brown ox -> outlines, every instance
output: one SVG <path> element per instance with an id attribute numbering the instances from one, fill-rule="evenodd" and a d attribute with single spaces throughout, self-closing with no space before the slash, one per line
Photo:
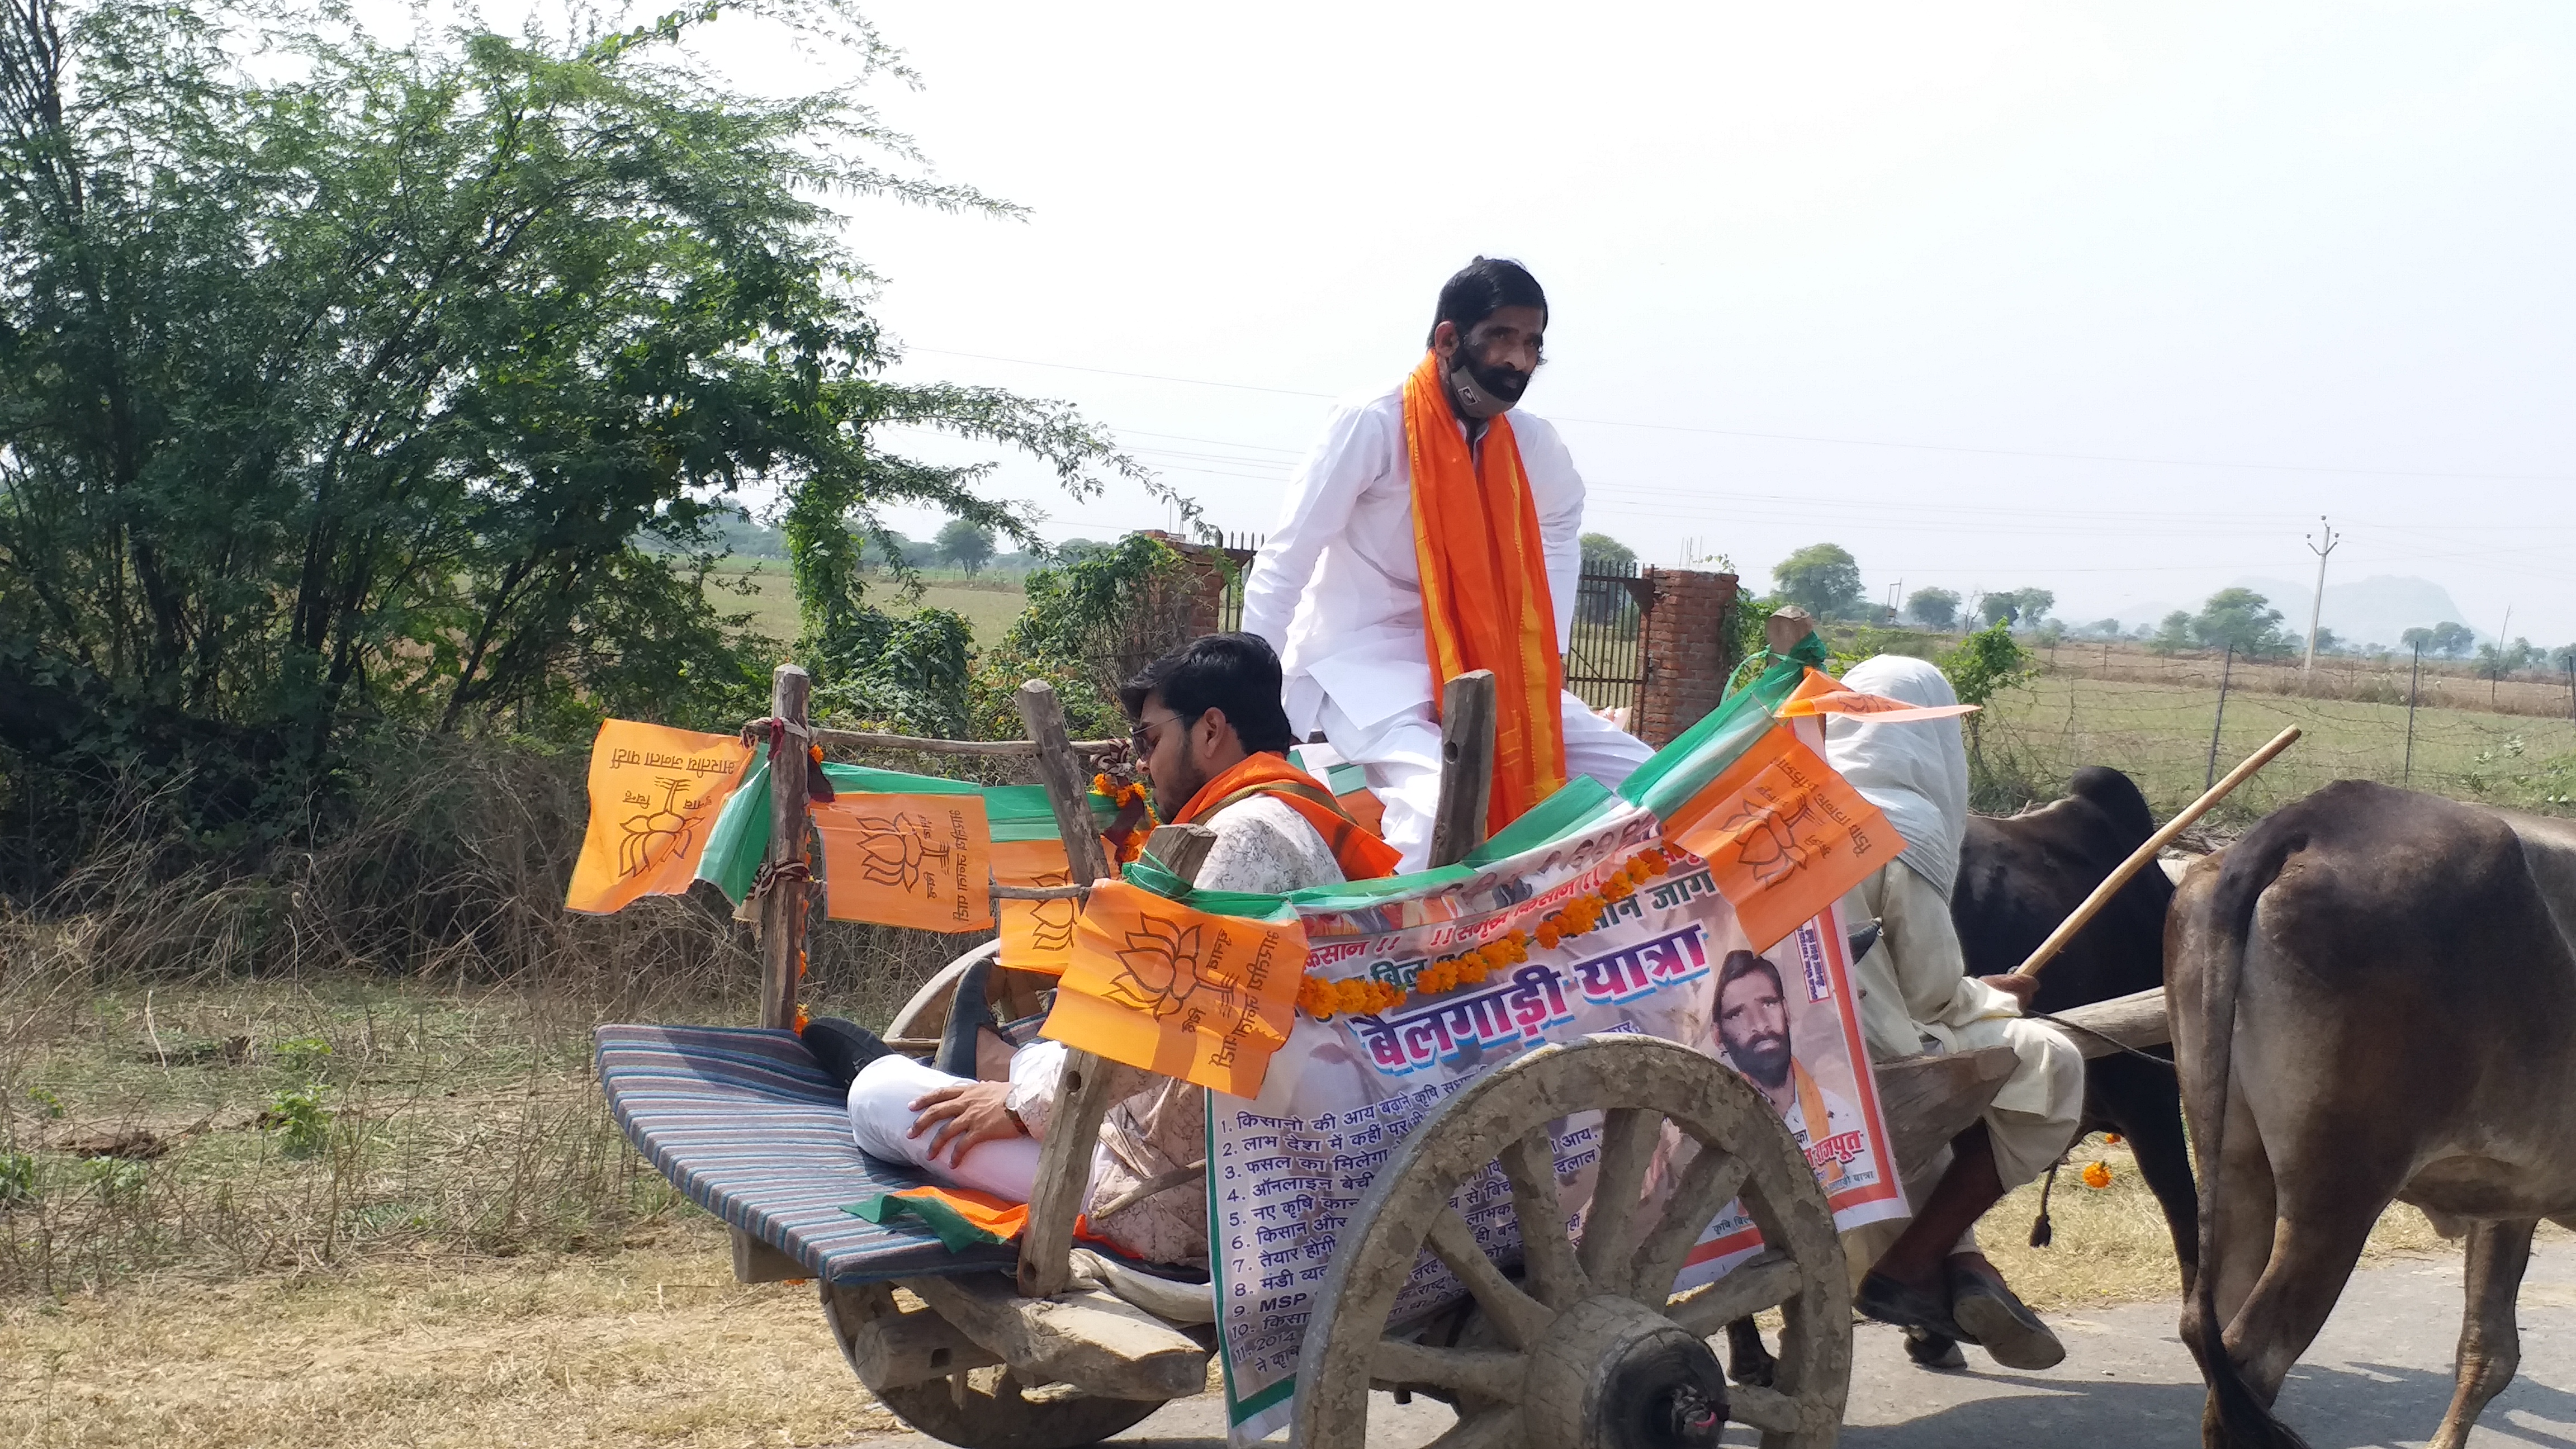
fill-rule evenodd
<path id="1" fill-rule="evenodd" d="M 2467 1303 L 2453 1400 L 2432 1446 L 2455 1449 L 2518 1364 L 2515 1299 L 2537 1220 L 2576 1218 L 2576 826 L 2346 781 L 2274 813 L 2230 849 L 2191 870 L 2178 893 L 2169 945 L 2170 1016 L 2199 1166 L 2201 1268 L 2182 1326 L 2210 1386 L 2203 1436 L 2210 1449 L 2279 1449 L 2304 1443 L 2269 1412 L 2285 1375 L 2325 1322 L 2376 1221 L 2392 1200 L 2415 1204 L 2445 1233 L 2467 1232 Z"/>

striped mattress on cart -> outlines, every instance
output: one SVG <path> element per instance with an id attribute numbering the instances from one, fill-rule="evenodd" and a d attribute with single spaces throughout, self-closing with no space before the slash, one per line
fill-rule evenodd
<path id="1" fill-rule="evenodd" d="M 781 1030 L 611 1024 L 595 1032 L 597 1070 L 615 1119 L 632 1144 L 692 1202 L 797 1260 L 815 1276 L 842 1283 L 1015 1268 L 1016 1250 L 995 1244 L 952 1253 L 924 1229 L 870 1223 L 845 1211 L 844 1206 L 928 1182 L 920 1173 L 866 1156 L 853 1142 L 843 1094 L 793 1033 Z"/>

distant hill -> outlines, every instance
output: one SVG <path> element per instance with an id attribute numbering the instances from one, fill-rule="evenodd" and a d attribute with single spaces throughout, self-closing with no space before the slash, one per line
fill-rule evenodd
<path id="1" fill-rule="evenodd" d="M 2395 648 L 2404 630 L 2448 621 L 2469 622 L 2443 586 L 2418 577 L 2376 576 L 2352 582 L 2328 584 L 2323 600 L 2322 623 L 2341 640 L 2354 644 L 2380 644 Z M 2311 585 L 2278 578 L 2252 576 L 2236 578 L 2231 585 L 2261 593 L 2283 616 L 2285 629 L 2304 639 Z M 2176 608 L 2196 613 L 2201 600 L 2184 603 L 2153 602 L 2125 605 L 2118 616 L 2125 627 L 2153 627 Z"/>

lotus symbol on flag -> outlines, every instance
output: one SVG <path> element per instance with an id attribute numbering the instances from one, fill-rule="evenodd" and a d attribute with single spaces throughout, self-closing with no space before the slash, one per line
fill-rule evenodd
<path id="1" fill-rule="evenodd" d="M 658 808 L 628 817 L 621 823 L 622 837 L 619 843 L 620 876 L 638 875 L 657 862 L 687 850 L 693 836 L 694 822 L 679 810 L 675 797 L 693 781 L 686 777 L 656 779 L 665 791 L 665 799 Z"/>
<path id="2" fill-rule="evenodd" d="M 1116 953 L 1123 968 L 1105 993 L 1119 1003 L 1158 1017 L 1179 1013 L 1200 983 L 1197 973 L 1201 929 L 1197 924 L 1181 930 L 1172 922 L 1147 915 L 1139 915 L 1140 930 L 1125 933 L 1126 948 Z"/>
<path id="3" fill-rule="evenodd" d="M 1034 925 L 1031 935 L 1031 946 L 1042 952 L 1061 952 L 1070 949 L 1079 912 L 1077 902 L 1071 899 L 1031 902 Z M 1040 873 L 1031 882 L 1039 886 L 1061 886 L 1071 883 L 1070 871 Z"/>
<path id="4" fill-rule="evenodd" d="M 854 841 L 860 852 L 859 864 L 862 875 L 872 883 L 909 889 L 919 886 L 935 891 L 935 881 L 925 883 L 924 866 L 932 856 L 945 860 L 949 847 L 932 843 L 932 822 L 923 816 L 904 810 L 891 816 L 859 816 Z"/>
<path id="5" fill-rule="evenodd" d="M 1796 829 L 1811 813 L 1809 796 L 1800 795 L 1793 811 L 1748 803 L 1724 823 L 1724 831 L 1735 838 L 1738 861 L 1766 887 L 1810 865 L 1812 852 L 1797 839 Z"/>

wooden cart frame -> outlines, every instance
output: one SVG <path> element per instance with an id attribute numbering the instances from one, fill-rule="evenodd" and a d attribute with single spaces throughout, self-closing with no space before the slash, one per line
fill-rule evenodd
<path id="1" fill-rule="evenodd" d="M 1601 1037 L 1527 1053 L 1461 1090 L 1403 1141 L 1352 1214 L 1303 1344 L 1292 1445 L 1331 1449 L 1364 1444 L 1372 1388 L 1441 1397 L 1460 1413 L 1437 1449 L 1603 1449 L 1716 1442 L 1722 1419 L 1755 1426 L 1766 1449 L 1821 1449 L 1837 1440 L 1851 1365 L 1849 1277 L 1825 1197 L 1783 1121 L 1736 1074 L 1696 1050 L 1649 1037 Z M 1014 1276 L 991 1272 L 819 1286 L 825 1316 L 852 1369 L 878 1399 L 922 1432 L 968 1449 L 1069 1449 L 1125 1430 L 1168 1400 L 1203 1391 L 1217 1332 L 1211 1287 L 1151 1276 L 1074 1246 L 1074 1228 L 1107 1101 L 1098 1059 L 1075 1051 L 1061 1078 Z M 774 675 L 773 730 L 799 754 L 807 742 L 1028 759 L 1049 797 L 1077 883 L 1111 874 L 1088 802 L 1084 757 L 1116 754 L 1120 742 L 1071 742 L 1054 691 L 1032 680 L 1017 695 L 1026 741 L 964 743 L 814 729 L 807 716 L 808 677 L 791 664 Z M 1934 1154 L 1985 1110 L 2014 1064 L 2008 1047 L 1878 1064 L 1876 1078 L 1902 1181 L 1920 1183 Z M 791 1028 L 808 912 L 808 796 L 803 770 L 772 768 L 770 841 L 756 907 L 763 961 L 762 1026 Z M 1493 680 L 1476 674 L 1450 681 L 1444 699 L 1443 786 L 1432 863 L 1452 863 L 1481 843 L 1492 756 Z M 1592 1213 L 1576 1237 L 1559 1205 L 1549 1123 L 1589 1110 L 1604 1113 L 1595 1204 L 1634 1204 L 1667 1123 L 1695 1145 L 1664 1208 Z M 1720 1280 L 1675 1297 L 1670 1289 L 1699 1230 L 1731 1199 L 1743 1201 L 1768 1246 Z M 1448 1200 L 1461 1183 L 1500 1163 L 1525 1245 L 1518 1266 L 1492 1262 Z M 2167 1040 L 2163 993 L 2147 992 L 2066 1014 L 2087 1057 Z M 1425 1249 L 1441 1259 L 1472 1294 L 1462 1310 L 1389 1336 L 1386 1321 L 1398 1290 Z M 1767 1309 L 1783 1323 L 1771 1383 L 1727 1385 L 1707 1340 Z M 900 1048 L 934 1043 L 967 967 L 998 952 L 990 941 L 950 963 L 901 1010 L 887 1032 Z M 742 1281 L 802 1279 L 806 1267 L 737 1228 L 733 1264 Z M 1193 878 L 1213 836 L 1200 828 L 1164 826 L 1147 849 L 1183 879 Z M 987 987 L 1010 1015 L 1033 1010 L 1038 980 L 996 968 Z M 996 895 L 1058 897 L 1078 891 L 996 889 Z"/>

